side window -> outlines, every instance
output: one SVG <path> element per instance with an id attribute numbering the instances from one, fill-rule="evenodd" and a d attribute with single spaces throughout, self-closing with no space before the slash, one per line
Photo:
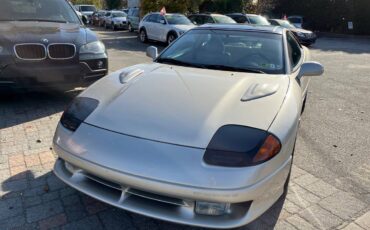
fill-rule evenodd
<path id="1" fill-rule="evenodd" d="M 204 16 L 204 24 L 209 23 L 215 23 L 212 17 L 210 16 Z"/>
<path id="2" fill-rule="evenodd" d="M 287 37 L 288 53 L 291 64 L 292 69 L 294 69 L 299 63 L 302 56 L 302 54 L 301 49 L 299 44 L 294 37 L 290 32 L 287 33 Z"/>
<path id="3" fill-rule="evenodd" d="M 204 23 L 203 19 L 202 21 L 202 16 L 194 16 L 194 19 L 193 20 L 199 25 L 205 24 Z"/>
<path id="4" fill-rule="evenodd" d="M 133 12 L 133 16 L 135 17 L 139 17 L 139 10 L 137 9 L 136 8 Z"/>
<path id="5" fill-rule="evenodd" d="M 279 26 L 279 25 L 276 21 L 272 20 L 270 21 L 271 25 Z"/>
<path id="6" fill-rule="evenodd" d="M 165 16 L 160 15 L 156 15 L 158 16 L 157 19 L 158 20 L 157 23 L 160 23 L 161 20 L 166 21 L 164 17 Z"/>
<path id="7" fill-rule="evenodd" d="M 151 22 L 155 23 L 159 23 L 159 16 L 161 16 L 157 14 L 153 14 L 151 17 Z"/>
<path id="8" fill-rule="evenodd" d="M 246 17 L 244 16 L 237 16 L 233 18 L 237 23 L 246 23 L 247 21 Z"/>

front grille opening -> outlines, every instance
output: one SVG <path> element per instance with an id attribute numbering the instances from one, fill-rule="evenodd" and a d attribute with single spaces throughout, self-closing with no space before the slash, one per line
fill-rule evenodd
<path id="1" fill-rule="evenodd" d="M 48 46 L 49 57 L 52 59 L 69 59 L 74 57 L 75 55 L 76 49 L 74 45 L 70 44 L 52 44 Z"/>
<path id="2" fill-rule="evenodd" d="M 46 51 L 45 47 L 41 44 L 21 44 L 15 46 L 15 51 L 16 55 L 19 59 L 32 60 L 36 60 L 45 59 L 46 57 Z"/>
<path id="3" fill-rule="evenodd" d="M 190 202 L 189 201 L 185 201 L 181 199 L 165 196 L 144 191 L 132 188 L 128 188 L 102 178 L 96 176 L 86 172 L 83 172 L 83 175 L 92 182 L 97 184 L 101 187 L 105 187 L 107 189 L 114 190 L 119 193 L 125 192 L 128 196 L 129 199 L 138 199 L 145 200 L 149 202 L 156 202 L 161 203 L 165 205 L 176 206 L 190 206 Z"/>

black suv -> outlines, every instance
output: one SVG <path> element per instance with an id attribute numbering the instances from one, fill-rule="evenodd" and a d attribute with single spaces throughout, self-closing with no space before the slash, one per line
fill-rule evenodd
<path id="1" fill-rule="evenodd" d="M 91 30 L 85 27 L 73 8 L 66 0 L 2 0 L 0 10 L 0 87 L 30 88 L 47 87 L 54 87 L 62 89 L 86 86 L 93 81 L 99 79 L 107 74 L 108 66 L 108 62 L 106 50 L 104 45 Z"/>

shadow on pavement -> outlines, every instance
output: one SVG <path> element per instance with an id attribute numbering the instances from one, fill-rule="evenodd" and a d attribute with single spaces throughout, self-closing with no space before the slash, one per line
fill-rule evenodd
<path id="1" fill-rule="evenodd" d="M 143 229 L 160 230 L 164 229 L 183 230 L 201 230 L 202 228 L 193 227 L 175 224 L 154 219 L 131 213 L 108 205 L 89 197 L 66 185 L 51 172 L 51 165 L 49 169 L 45 169 L 35 167 L 31 170 L 28 170 L 8 178 L 1 183 L 0 198 L 0 229 L 47 229 L 57 227 L 62 227 L 62 229 L 107 229 L 111 230 L 118 229 Z M 286 196 L 282 196 L 276 203 L 276 204 L 257 220 L 246 226 L 239 228 L 240 230 L 251 229 L 273 229 L 278 219 Z"/>
<path id="2" fill-rule="evenodd" d="M 18 125 L 35 120 L 47 117 L 62 112 L 75 96 L 77 96 L 81 91 L 58 92 L 58 91 L 29 92 L 17 90 L 9 90 L 6 92 L 0 92 L 0 129 L 2 129 Z"/>
<path id="3" fill-rule="evenodd" d="M 343 52 L 351 54 L 369 54 L 370 52 L 370 39 L 360 38 L 336 38 L 324 37 L 320 37 L 315 44 L 308 48 L 315 50 L 319 50 L 325 52 Z"/>

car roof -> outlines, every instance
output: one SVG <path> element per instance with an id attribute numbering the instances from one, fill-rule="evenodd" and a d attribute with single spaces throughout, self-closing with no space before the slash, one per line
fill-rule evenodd
<path id="1" fill-rule="evenodd" d="M 200 26 L 193 29 L 210 29 L 229 30 L 245 31 L 250 32 L 262 32 L 267 33 L 278 34 L 282 35 L 286 29 L 279 26 L 261 26 L 255 25 L 237 24 L 207 24 Z"/>
<path id="2" fill-rule="evenodd" d="M 189 16 L 224 16 L 226 15 L 218 14 L 214 14 L 216 13 L 211 14 L 205 13 L 200 13 L 196 14 L 192 14 Z"/>

